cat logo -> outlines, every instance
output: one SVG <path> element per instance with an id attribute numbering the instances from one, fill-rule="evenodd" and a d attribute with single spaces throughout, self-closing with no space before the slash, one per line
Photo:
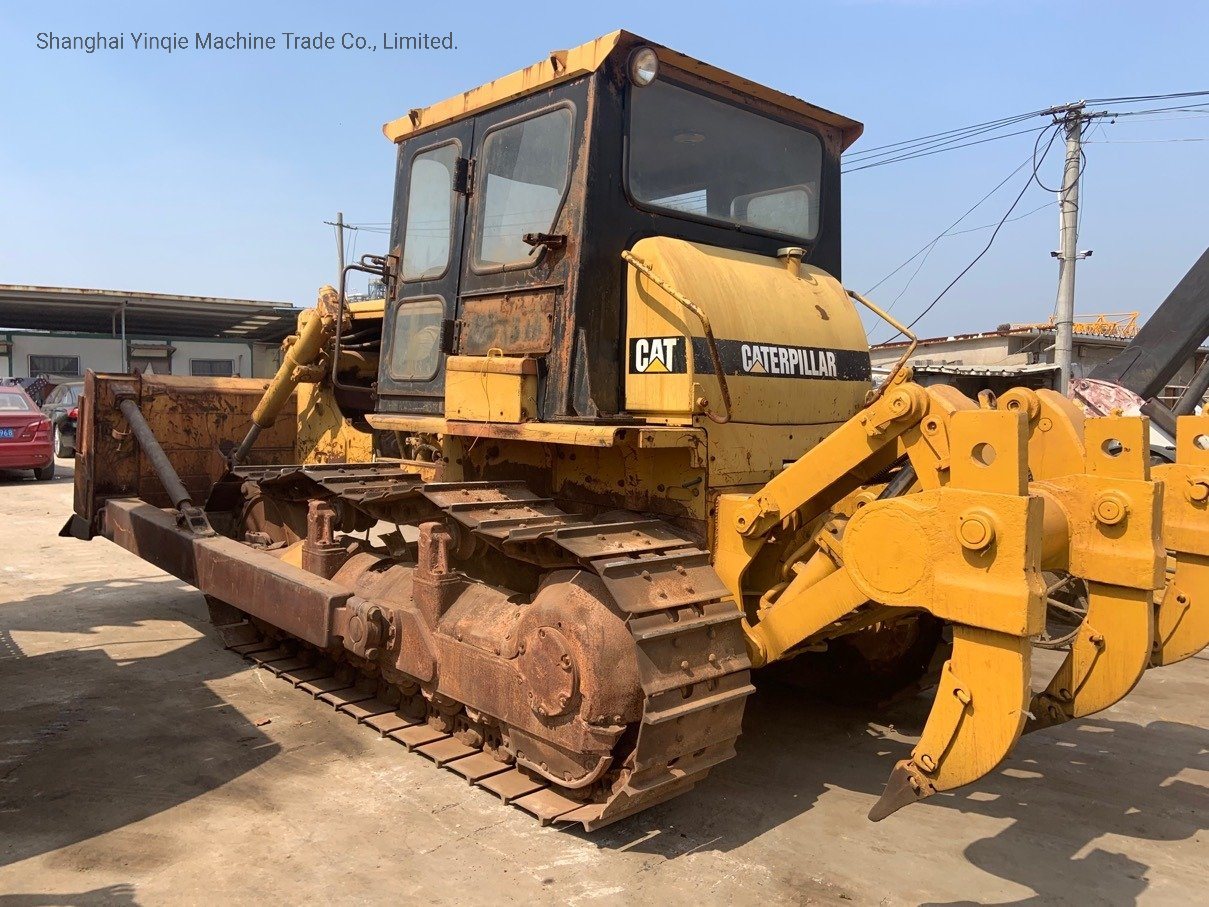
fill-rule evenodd
<path id="1" fill-rule="evenodd" d="M 653 338 L 632 338 L 630 350 L 630 372 L 640 374 L 673 373 L 684 373 L 686 369 L 686 361 L 683 337 L 657 337 Z"/>

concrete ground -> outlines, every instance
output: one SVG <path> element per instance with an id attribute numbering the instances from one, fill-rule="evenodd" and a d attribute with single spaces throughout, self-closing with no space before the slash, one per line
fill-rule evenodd
<path id="1" fill-rule="evenodd" d="M 1092 719 L 1025 738 L 1002 769 L 968 789 L 907 808 L 879 825 L 864 819 L 894 761 L 907 753 L 929 705 L 918 698 L 877 713 L 829 708 L 780 688 L 764 687 L 750 705 L 739 754 L 689 795 L 592 835 L 547 828 L 390 741 L 383 741 L 223 650 L 208 627 L 201 595 L 101 539 L 88 544 L 55 536 L 71 509 L 69 476 L 50 483 L 0 478 L 0 907 L 70 904 L 361 902 L 412 899 L 435 903 L 923 903 L 1204 903 L 1209 874 L 1209 666 L 1205 655 L 1148 675 L 1128 700 Z"/>

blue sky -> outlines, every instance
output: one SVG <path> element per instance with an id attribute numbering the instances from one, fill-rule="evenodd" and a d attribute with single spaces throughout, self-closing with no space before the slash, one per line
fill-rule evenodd
<path id="1" fill-rule="evenodd" d="M 305 306 L 336 271 L 330 220 L 338 209 L 354 224 L 389 221 L 393 151 L 379 130 L 384 121 L 526 65 L 542 55 L 620 27 L 866 122 L 866 133 L 852 151 L 1079 99 L 1209 89 L 1203 42 L 1209 31 L 1209 3 L 896 2 L 708 3 L 581 4 L 564 2 L 484 3 L 76 3 L 5 3 L 0 18 L 0 282 L 120 288 L 286 300 Z M 1081 246 L 1096 253 L 1078 269 L 1079 312 L 1152 310 L 1209 242 L 1209 140 L 1208 107 L 1199 115 L 1180 113 L 1123 119 L 1094 130 L 1087 152 Z M 921 248 L 1030 155 L 1034 135 L 1025 135 L 848 175 L 844 191 L 844 282 L 864 291 Z M 918 326 L 925 335 L 994 328 L 1003 321 L 1043 321 L 1053 309 L 1057 212 L 1052 197 L 1033 185 L 1015 212 L 1030 215 L 1005 225 L 991 251 Z M 455 32 L 459 50 L 451 53 L 138 52 L 65 53 L 35 49 L 36 33 L 309 32 Z M 988 229 L 942 239 L 907 286 L 919 259 L 877 289 L 876 298 L 911 318 L 986 244 Z M 962 229 L 995 223 L 1023 184 L 1024 170 L 962 223 Z M 358 236 L 356 253 L 384 250 L 385 237 L 367 232 Z M 1041 173 L 1051 186 L 1061 178 L 1056 152 Z"/>

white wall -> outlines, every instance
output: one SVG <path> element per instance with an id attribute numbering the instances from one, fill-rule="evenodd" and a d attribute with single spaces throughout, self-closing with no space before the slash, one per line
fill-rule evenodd
<path id="1" fill-rule="evenodd" d="M 121 338 L 78 336 L 67 334 L 23 334 L 13 332 L 11 362 L 0 354 L 0 376 L 29 377 L 29 354 L 79 356 L 81 376 L 88 368 L 100 372 L 120 372 L 122 368 Z M 252 343 L 196 340 L 167 340 L 176 349 L 171 358 L 171 374 L 190 375 L 190 359 L 213 359 L 232 360 L 234 375 L 246 377 L 268 377 L 275 372 L 277 363 L 273 354 L 266 354 L 267 345 L 256 344 L 266 350 L 259 350 L 254 360 Z M 152 356 L 153 369 L 160 372 L 162 359 Z M 164 343 L 163 338 L 147 342 Z"/>
<path id="2" fill-rule="evenodd" d="M 946 363 L 976 365 L 1009 365 L 1024 364 L 1028 362 L 1028 353 L 1009 354 L 1007 338 L 989 336 L 980 338 L 970 338 L 948 341 L 924 342 L 917 349 L 912 360 L 927 360 L 934 363 Z M 876 368 L 894 363 L 902 355 L 903 347 L 871 350 L 871 361 Z"/>
<path id="3" fill-rule="evenodd" d="M 16 377 L 29 377 L 29 354 L 79 356 L 81 373 L 90 368 L 99 371 L 120 371 L 122 366 L 121 341 L 109 338 L 78 337 L 67 335 L 27 335 L 13 333 L 12 338 L 13 349 L 12 362 L 12 374 Z"/>
<path id="4" fill-rule="evenodd" d="M 232 374 L 237 377 L 251 377 L 252 355 L 250 344 L 238 343 L 175 340 L 171 342 L 175 350 L 172 356 L 172 375 L 191 375 L 190 359 L 232 360 L 233 365 Z"/>

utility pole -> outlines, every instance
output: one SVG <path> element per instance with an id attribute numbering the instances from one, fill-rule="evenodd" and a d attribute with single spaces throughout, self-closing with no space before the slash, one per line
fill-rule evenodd
<path id="1" fill-rule="evenodd" d="M 1060 371 L 1060 391 L 1065 394 L 1069 389 L 1072 368 L 1075 283 L 1075 267 L 1080 255 L 1077 248 L 1079 209 L 1079 183 L 1082 165 L 1081 135 L 1084 121 L 1084 106 L 1082 102 L 1068 106 L 1060 122 L 1066 134 L 1066 151 L 1060 200 L 1060 250 L 1056 255 L 1059 261 L 1059 281 L 1055 313 L 1055 361 Z"/>
<path id="2" fill-rule="evenodd" d="M 342 212 L 338 212 L 336 223 L 336 234 L 338 249 L 338 274 L 337 287 L 341 286 L 345 264 L 345 249 L 344 234 L 345 226 Z"/>

